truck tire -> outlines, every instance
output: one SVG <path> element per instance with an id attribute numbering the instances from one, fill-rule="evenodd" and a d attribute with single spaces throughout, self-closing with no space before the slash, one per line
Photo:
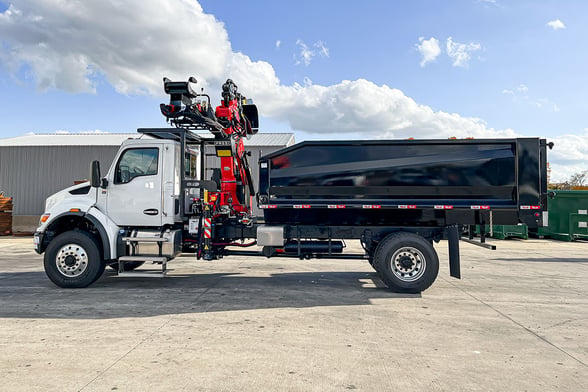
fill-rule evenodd
<path id="1" fill-rule="evenodd" d="M 90 234 L 80 231 L 68 231 L 59 235 L 52 240 L 48 246 L 44 258 L 44 265 L 45 271 L 50 280 L 58 286 L 64 288 L 80 288 L 87 287 L 98 279 L 103 273 L 105 268 L 105 264 L 101 257 L 99 248 L 95 240 Z"/>
<path id="2" fill-rule="evenodd" d="M 438 256 L 431 243 L 424 238 L 414 233 L 403 232 L 389 235 L 377 246 L 374 258 L 374 267 L 385 284 L 394 292 L 415 294 L 423 291 L 430 287 L 437 277 L 439 266 Z"/>

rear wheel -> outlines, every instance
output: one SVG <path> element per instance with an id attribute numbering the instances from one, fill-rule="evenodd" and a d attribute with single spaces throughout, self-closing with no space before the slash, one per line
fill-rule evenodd
<path id="1" fill-rule="evenodd" d="M 380 277 L 392 291 L 404 293 L 419 293 L 430 287 L 437 277 L 439 266 L 438 256 L 430 242 L 417 234 L 404 232 L 392 234 L 385 238 L 378 246 L 374 255 L 374 266 Z"/>
<path id="2" fill-rule="evenodd" d="M 89 233 L 78 231 L 69 231 L 61 234 L 54 238 L 48 246 L 44 258 L 44 265 L 45 271 L 50 280 L 57 285 L 64 288 L 80 288 L 89 286 L 101 276 L 105 268 L 105 264 L 101 258 L 99 248 L 94 238 Z"/>

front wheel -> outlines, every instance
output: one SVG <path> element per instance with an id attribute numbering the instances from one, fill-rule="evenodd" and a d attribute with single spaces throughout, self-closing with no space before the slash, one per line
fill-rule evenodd
<path id="1" fill-rule="evenodd" d="M 95 240 L 90 234 L 79 231 L 69 231 L 61 234 L 54 238 L 48 246 L 44 258 L 44 265 L 45 271 L 50 280 L 58 286 L 65 288 L 80 288 L 87 287 L 99 278 L 104 271 L 105 264 L 100 256 L 99 248 Z"/>
<path id="2" fill-rule="evenodd" d="M 437 277 L 439 266 L 438 257 L 431 243 L 423 237 L 413 233 L 402 232 L 389 235 L 378 246 L 374 255 L 374 267 L 385 284 L 393 291 L 403 293 L 419 293 L 430 287 Z"/>

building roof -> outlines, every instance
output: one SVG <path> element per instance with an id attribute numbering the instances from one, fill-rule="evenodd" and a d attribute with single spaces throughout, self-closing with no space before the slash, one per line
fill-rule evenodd
<path id="1" fill-rule="evenodd" d="M 129 138 L 134 138 L 139 135 L 135 133 L 127 133 L 123 134 L 113 133 L 66 133 L 38 134 L 31 133 L 24 135 L 10 138 L 0 139 L 0 146 L 86 146 L 90 145 L 97 146 L 118 146 L 125 140 Z"/>
<path id="2" fill-rule="evenodd" d="M 138 133 L 62 133 L 40 134 L 30 133 L 22 136 L 0 139 L 0 147 L 7 146 L 118 146 L 125 140 L 131 138 L 137 138 L 142 135 Z M 250 140 L 245 139 L 243 144 L 251 146 L 289 146 L 294 144 L 294 135 L 291 133 L 259 133 L 252 136 Z M 149 136 L 142 136 L 146 138 Z"/>
<path id="3" fill-rule="evenodd" d="M 294 134 L 292 133 L 259 133 L 252 136 L 250 140 L 244 139 L 244 144 L 251 146 L 274 146 L 278 147 L 287 146 L 293 145 L 295 143 Z"/>

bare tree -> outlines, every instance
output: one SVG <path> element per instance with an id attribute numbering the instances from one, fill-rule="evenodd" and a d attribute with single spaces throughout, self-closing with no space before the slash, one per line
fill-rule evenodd
<path id="1" fill-rule="evenodd" d="M 576 187 L 580 187 L 588 184 L 588 170 L 578 172 L 570 176 L 570 178 L 559 185 L 558 188 L 563 190 L 570 189 Z"/>

